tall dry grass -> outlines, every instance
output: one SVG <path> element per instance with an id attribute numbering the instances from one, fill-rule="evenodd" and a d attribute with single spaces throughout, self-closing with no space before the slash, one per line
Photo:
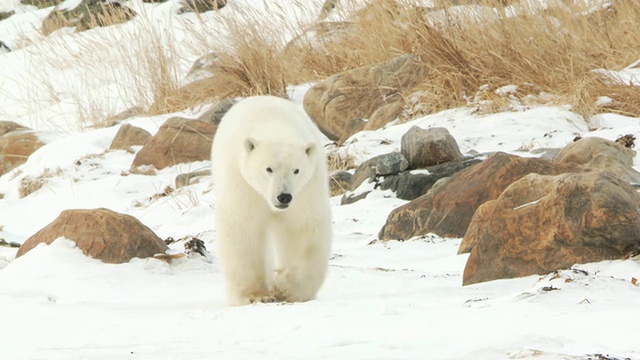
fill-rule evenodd
<path id="1" fill-rule="evenodd" d="M 581 0 L 559 0 L 544 8 L 539 1 L 523 0 L 476 0 L 438 1 L 436 8 L 423 8 L 408 0 L 378 0 L 345 16 L 346 21 L 338 23 L 308 24 L 297 32 L 303 37 L 305 29 L 313 32 L 315 43 L 303 41 L 296 46 L 287 46 L 275 35 L 284 24 L 277 21 L 257 21 L 240 24 L 229 23 L 232 37 L 226 49 L 215 49 L 219 54 L 215 76 L 207 83 L 205 91 L 209 97 L 241 96 L 266 93 L 283 94 L 285 85 L 319 80 L 339 72 L 384 61 L 404 53 L 418 54 L 431 69 L 429 80 L 424 82 L 410 99 L 421 104 L 422 111 L 431 112 L 458 106 L 477 106 L 484 111 L 502 111 L 515 100 L 525 104 L 546 103 L 571 105 L 574 111 L 588 115 L 604 110 L 640 116 L 640 89 L 606 81 L 594 70 L 600 68 L 618 70 L 640 58 L 640 27 L 640 1 L 617 1 L 612 7 L 592 6 Z M 508 98 L 494 91 L 506 85 L 517 85 L 519 89 Z M 599 96 L 610 96 L 614 101 L 604 105 L 597 103 Z M 453 6 L 457 4 L 472 4 L 467 6 Z"/>
<path id="2" fill-rule="evenodd" d="M 74 44 L 41 50 L 52 58 L 52 67 L 87 67 L 86 77 L 96 84 L 114 83 L 122 103 L 131 106 L 141 106 L 150 114 L 170 113 L 204 103 L 230 97 L 266 94 L 285 96 L 288 85 L 317 81 L 340 72 L 385 61 L 402 54 L 417 54 L 430 68 L 429 78 L 418 87 L 404 94 L 409 116 L 462 106 L 474 106 L 485 112 L 506 110 L 516 102 L 525 107 L 543 103 L 569 105 L 577 112 L 588 116 L 606 110 L 628 115 L 640 116 L 640 91 L 638 87 L 624 86 L 605 79 L 595 69 L 619 70 L 640 58 L 640 2 L 619 0 L 610 8 L 589 8 L 585 0 L 560 0 L 544 2 L 554 4 L 543 9 L 539 0 L 438 0 L 433 8 L 420 7 L 412 0 L 372 0 L 364 7 L 355 6 L 356 1 L 341 1 L 335 9 L 322 9 L 323 0 L 305 1 L 308 13 L 304 18 L 313 20 L 292 19 L 286 9 L 271 8 L 269 14 L 249 7 L 230 11 L 231 4 L 220 11 L 189 15 L 183 25 L 186 36 L 178 39 L 166 31 L 138 19 L 136 25 L 124 24 L 119 31 L 95 30 L 98 34 Z M 205 70 L 208 76 L 185 85 L 183 60 L 185 45 L 194 54 L 213 54 Z M 99 99 L 84 101 L 86 121 L 98 124 L 105 116 Z M 507 95 L 495 91 L 507 85 L 516 85 L 518 90 Z M 605 103 L 596 101 L 603 95 L 614 100 Z"/>

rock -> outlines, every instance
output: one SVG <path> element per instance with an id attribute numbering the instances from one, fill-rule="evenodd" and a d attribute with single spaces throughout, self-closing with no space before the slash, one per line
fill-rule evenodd
<path id="1" fill-rule="evenodd" d="M 136 155 L 133 162 L 133 167 L 138 167 L 142 165 L 153 165 L 157 170 L 180 163 L 209 160 L 211 151 L 211 145 L 213 137 L 217 128 L 215 125 L 198 120 L 193 120 L 177 117 L 173 117 L 166 121 L 160 128 L 157 133 Z"/>
<path id="2" fill-rule="evenodd" d="M 412 200 L 427 193 L 435 184 L 440 179 L 449 177 L 458 172 L 470 166 L 482 161 L 478 159 L 471 158 L 460 162 L 451 162 L 429 167 L 423 170 L 411 171 L 404 171 L 395 175 L 385 176 L 379 185 L 380 190 L 385 190 L 389 189 L 396 193 L 396 197 L 406 200 Z"/>
<path id="3" fill-rule="evenodd" d="M 349 187 L 350 182 L 353 176 L 350 172 L 346 171 L 339 171 L 332 173 L 329 177 L 330 192 L 331 196 L 339 195 L 344 193 Z"/>
<path id="4" fill-rule="evenodd" d="M 121 126 L 114 138 L 110 146 L 110 149 L 127 149 L 133 146 L 140 146 L 144 145 L 149 142 L 152 137 L 150 133 L 143 129 L 138 127 L 133 126 L 129 124 L 124 124 L 126 125 Z"/>
<path id="5" fill-rule="evenodd" d="M 526 175 L 530 173 L 548 174 L 553 175 L 581 170 L 578 165 L 554 163 L 548 160 L 533 158 L 524 158 L 499 152 L 492 155 L 480 163 L 472 166 L 455 174 L 445 183 L 437 189 L 393 210 L 388 217 L 387 221 L 379 233 L 379 238 L 383 240 L 398 239 L 408 239 L 415 236 L 433 233 L 448 237 L 463 237 L 477 208 L 485 202 L 497 198 L 508 185 Z"/>
<path id="6" fill-rule="evenodd" d="M 354 41 L 354 35 L 359 30 L 353 22 L 343 21 L 327 21 L 316 23 L 309 26 L 300 34 L 295 37 L 285 45 L 282 54 L 283 58 L 296 58 L 298 67 L 301 69 L 318 69 L 318 64 L 326 63 L 330 63 L 336 59 L 336 49 L 349 49 L 353 52 L 353 47 L 349 45 Z M 295 71 L 299 69 L 292 69 Z"/>
<path id="7" fill-rule="evenodd" d="M 397 174 L 407 169 L 408 163 L 406 159 L 398 152 L 389 153 L 377 156 L 368 160 L 363 163 L 356 169 L 349 185 L 349 190 L 353 191 L 359 187 L 364 181 L 368 179 L 372 181 L 375 177 L 380 176 Z"/>
<path id="8" fill-rule="evenodd" d="M 198 120 L 205 122 L 210 123 L 217 126 L 221 122 L 222 118 L 226 113 L 237 101 L 233 99 L 225 99 L 214 105 L 208 110 L 198 117 L 197 121 Z"/>
<path id="9" fill-rule="evenodd" d="M 548 176 L 530 174 L 510 185 L 496 200 L 485 203 L 474 217 L 464 240 L 476 242 L 464 270 L 463 281 L 465 285 L 497 279 L 518 277 L 546 273 L 581 263 L 618 259 L 640 250 L 640 195 L 629 184 L 606 171 L 591 172 Z"/>
<path id="10" fill-rule="evenodd" d="M 175 185 L 176 189 L 197 183 L 202 177 L 208 176 L 212 175 L 210 170 L 202 170 L 200 171 L 196 171 L 177 175 L 175 179 Z"/>
<path id="11" fill-rule="evenodd" d="M 125 22 L 136 16 L 136 12 L 132 9 L 122 5 L 116 1 L 104 2 L 100 0 L 80 0 L 74 8 L 60 7 L 65 4 L 57 6 L 44 18 L 42 23 L 41 32 L 46 36 L 63 27 L 75 27 L 77 32 L 84 31 L 92 28 L 111 25 Z"/>
<path id="12" fill-rule="evenodd" d="M 30 130 L 30 129 L 12 121 L 0 121 L 0 136 L 4 135 L 7 133 L 18 130 Z"/>
<path id="13" fill-rule="evenodd" d="M 446 128 L 433 128 L 423 129 L 417 126 L 413 126 L 401 137 L 401 152 L 408 162 L 410 169 L 417 169 L 453 161 L 461 162 L 464 157 L 460 151 L 456 141 Z"/>
<path id="14" fill-rule="evenodd" d="M 11 52 L 11 49 L 2 41 L 0 41 L 0 54 L 3 54 Z M 0 14 L 0 19 L 1 17 L 1 12 Z"/>
<path id="15" fill-rule="evenodd" d="M 0 136 L 0 175 L 7 173 L 16 167 L 26 162 L 30 155 L 45 144 L 38 137 L 35 131 L 31 130 L 15 130 Z"/>
<path id="16" fill-rule="evenodd" d="M 398 99 L 383 105 L 373 112 L 363 130 L 374 130 L 383 128 L 387 124 L 393 121 L 398 118 L 401 114 L 403 110 L 404 104 L 401 98 L 398 95 Z"/>
<path id="17" fill-rule="evenodd" d="M 350 136 L 355 129 L 345 130 L 347 124 L 350 120 L 358 118 L 369 119 L 377 109 L 391 102 L 395 101 L 399 92 L 412 88 L 426 79 L 428 74 L 428 69 L 416 55 L 403 55 L 388 61 L 375 65 L 358 68 L 334 75 L 315 85 L 308 90 L 304 97 L 303 103 L 305 110 L 319 127 L 321 131 L 331 139 L 336 140 Z"/>
<path id="18" fill-rule="evenodd" d="M 202 13 L 208 11 L 214 10 L 218 10 L 226 6 L 228 0 L 181 0 L 181 4 L 182 4 L 185 10 L 198 13 Z"/>
<path id="19" fill-rule="evenodd" d="M 106 263 L 124 263 L 135 257 L 142 258 L 151 257 L 158 253 L 164 253 L 169 247 L 147 227 L 131 216 L 119 213 L 103 208 L 98 209 L 65 210 L 51 223 L 27 239 L 17 252 L 16 257 L 22 256 L 41 243 L 50 244 L 58 238 L 64 237 L 75 242 L 85 255 L 101 260 Z"/>
<path id="20" fill-rule="evenodd" d="M 371 191 L 372 190 L 368 190 L 357 193 L 355 193 L 349 192 L 345 193 L 341 199 L 341 205 L 347 205 L 352 204 L 358 201 L 365 199 Z"/>
<path id="21" fill-rule="evenodd" d="M 144 113 L 144 109 L 142 107 L 136 106 L 130 108 L 115 115 L 111 116 L 107 118 L 107 123 L 112 124 L 110 125 L 115 125 L 122 121 L 130 118 L 136 116 L 140 115 Z"/>
<path id="22" fill-rule="evenodd" d="M 592 169 L 607 170 L 624 180 L 636 184 L 640 183 L 640 173 L 632 168 L 635 151 L 616 142 L 596 137 L 587 137 L 574 142 L 563 148 L 555 157 L 555 161 L 559 163 L 573 163 L 582 165 L 586 168 Z"/>

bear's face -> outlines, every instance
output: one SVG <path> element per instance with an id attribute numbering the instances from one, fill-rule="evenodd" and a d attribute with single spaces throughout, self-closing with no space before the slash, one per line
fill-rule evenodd
<path id="1" fill-rule="evenodd" d="M 315 153 L 317 145 L 313 143 L 305 145 L 262 143 L 250 138 L 244 141 L 244 154 L 240 168 L 242 175 L 249 185 L 265 199 L 270 207 L 275 211 L 283 211 L 296 201 L 296 197 L 312 177 L 315 169 Z"/>

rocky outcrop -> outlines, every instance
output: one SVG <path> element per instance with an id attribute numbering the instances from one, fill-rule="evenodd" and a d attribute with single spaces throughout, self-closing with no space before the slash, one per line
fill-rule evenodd
<path id="1" fill-rule="evenodd" d="M 448 237 L 463 237 L 470 223 L 474 213 L 484 202 L 498 198 L 504 189 L 515 181 L 530 173 L 549 174 L 553 175 L 580 170 L 579 165 L 555 163 L 547 160 L 534 158 L 524 158 L 499 152 L 492 155 L 481 163 L 470 167 L 453 175 L 445 184 L 430 192 L 408 203 L 393 210 L 379 233 L 379 238 L 383 240 L 398 239 L 407 239 L 416 236 L 432 233 Z"/>
<path id="2" fill-rule="evenodd" d="M 114 138 L 110 146 L 110 149 L 128 149 L 132 146 L 140 146 L 144 145 L 149 142 L 152 137 L 150 133 L 143 129 L 138 127 L 133 126 L 129 124 L 124 124 L 126 125 L 121 126 Z"/>
<path id="3" fill-rule="evenodd" d="M 464 157 L 460 151 L 456 141 L 446 128 L 433 128 L 423 129 L 417 126 L 413 126 L 401 137 L 401 153 L 408 160 L 410 169 L 417 169 L 453 161 L 460 162 Z"/>
<path id="4" fill-rule="evenodd" d="M 497 279 L 542 274 L 569 267 L 575 264 L 621 258 L 640 249 L 640 196 L 628 183 L 605 171 L 546 176 L 535 174 L 528 175 L 510 185 L 497 199 L 483 204 L 474 216 L 463 242 L 475 242 L 464 271 L 463 281 L 465 285 Z"/>
<path id="5" fill-rule="evenodd" d="M 216 125 L 198 120 L 192 120 L 178 117 L 174 117 L 166 121 L 160 128 L 154 137 L 137 153 L 132 165 L 136 167 L 144 165 L 153 165 L 157 170 L 180 163 L 209 160 L 211 152 L 211 143 L 217 127 Z"/>
<path id="6" fill-rule="evenodd" d="M 106 263 L 124 263 L 136 257 L 141 258 L 151 257 L 159 253 L 164 253 L 169 247 L 147 227 L 131 216 L 101 208 L 88 210 L 65 210 L 51 223 L 27 239 L 18 251 L 16 257 L 23 256 L 39 244 L 50 244 L 58 238 L 62 237 L 75 242 L 85 255 L 101 260 Z"/>
<path id="7" fill-rule="evenodd" d="M 354 69 L 331 76 L 308 90 L 304 97 L 303 103 L 305 110 L 316 123 L 324 134 L 334 140 L 345 139 L 349 136 L 363 129 L 367 125 L 367 121 L 361 121 L 355 126 L 346 126 L 354 119 L 369 119 L 376 110 L 388 104 L 399 100 L 399 92 L 411 88 L 427 79 L 428 69 L 417 56 L 409 55 L 404 55 L 376 65 Z"/>

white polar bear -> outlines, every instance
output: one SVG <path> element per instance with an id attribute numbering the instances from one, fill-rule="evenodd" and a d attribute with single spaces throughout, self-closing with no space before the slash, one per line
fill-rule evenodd
<path id="1" fill-rule="evenodd" d="M 217 253 L 227 285 L 229 301 L 232 305 L 278 301 L 300 302 L 313 299 L 324 281 L 331 249 L 331 223 L 326 156 L 319 131 L 301 107 L 287 100 L 271 96 L 256 96 L 243 99 L 233 106 L 223 118 L 217 130 L 212 147 L 212 169 L 215 203 L 217 238 Z"/>

